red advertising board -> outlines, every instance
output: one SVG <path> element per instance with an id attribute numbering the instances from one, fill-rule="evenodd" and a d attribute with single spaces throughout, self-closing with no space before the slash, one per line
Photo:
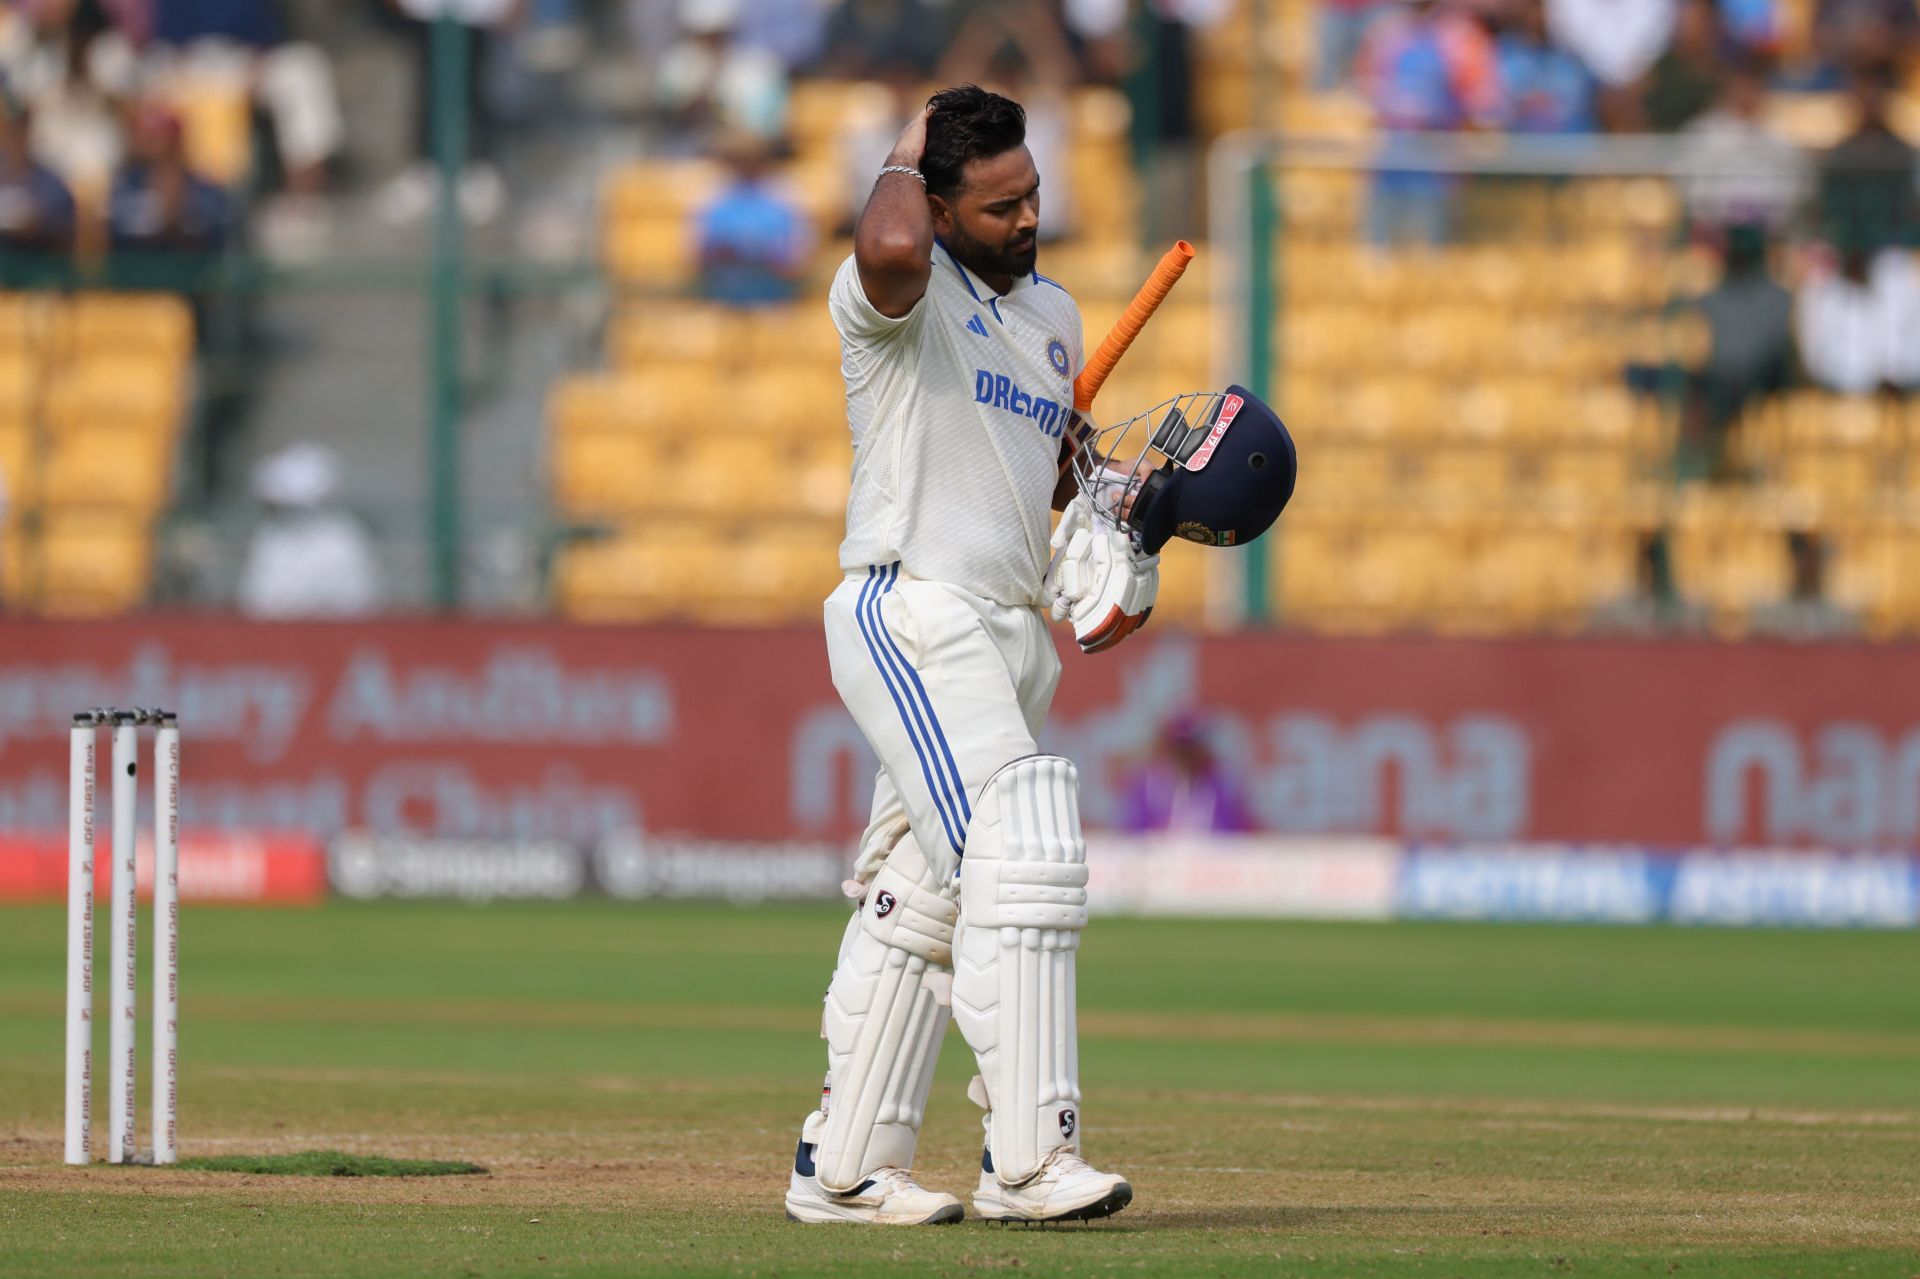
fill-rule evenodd
<path id="1" fill-rule="evenodd" d="M 833 694 L 821 635 L 812 630 L 719 631 L 431 621 L 287 625 L 201 617 L 93 623 L 0 622 L 0 833 L 65 830 L 65 723 L 73 711 L 99 704 L 168 706 L 182 715 L 185 828 L 303 831 L 323 837 L 353 827 L 479 838 L 556 837 L 587 846 L 622 827 L 724 840 L 839 839 L 861 826 L 874 763 Z M 1920 842 L 1920 648 L 1553 640 L 1330 639 L 1265 633 L 1206 639 L 1151 627 L 1109 655 L 1069 653 L 1045 744 L 1080 763 L 1090 825 L 1114 820 L 1125 778 L 1169 716 L 1198 711 L 1264 829 L 1452 839 L 1909 848 Z"/>
<path id="2" fill-rule="evenodd" d="M 267 835 L 214 831 L 185 835 L 179 851 L 179 889 L 182 902 L 210 902 L 300 904 L 319 902 L 327 895 L 326 852 L 315 837 L 303 835 Z M 0 836 L 0 901 L 64 901 L 68 886 L 69 848 L 64 838 Z M 154 868 L 151 838 L 143 831 L 135 849 L 136 889 L 140 900 L 151 900 Z M 104 901 L 109 893 L 111 860 L 105 829 L 101 828 L 95 845 L 95 901 Z"/>

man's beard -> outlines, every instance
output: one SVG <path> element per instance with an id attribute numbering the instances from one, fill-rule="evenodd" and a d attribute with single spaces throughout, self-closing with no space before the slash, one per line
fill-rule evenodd
<path id="1" fill-rule="evenodd" d="M 1037 261 L 1037 238 L 1025 249 L 1017 252 L 1003 248 L 992 248 L 969 236 L 955 224 L 948 239 L 948 246 L 958 260 L 979 276 L 1001 275 L 1016 277 L 1034 272 Z"/>

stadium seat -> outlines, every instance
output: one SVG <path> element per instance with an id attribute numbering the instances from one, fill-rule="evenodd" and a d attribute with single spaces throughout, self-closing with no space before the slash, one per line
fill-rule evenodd
<path id="1" fill-rule="evenodd" d="M 146 595 L 150 573 L 151 547 L 145 519 L 93 510 L 57 511 L 48 515 L 42 535 L 38 603 L 41 612 L 61 616 L 95 616 L 123 612 L 138 605 Z"/>
<path id="2" fill-rule="evenodd" d="M 172 443 L 167 436 L 136 428 L 93 424 L 58 435 L 45 461 L 42 495 L 46 502 L 57 507 L 106 507 L 149 516 L 160 510 L 171 487 Z"/>
<path id="3" fill-rule="evenodd" d="M 683 214 L 618 220 L 609 226 L 605 244 L 607 268 L 616 283 L 649 285 L 662 288 L 679 287 L 693 279 L 696 265 L 687 219 Z"/>
<path id="4" fill-rule="evenodd" d="M 0 520 L 35 507 L 39 501 L 40 462 L 31 425 L 27 417 L 11 414 L 0 406 Z"/>
<path id="5" fill-rule="evenodd" d="M 177 366 L 191 358 L 195 343 L 194 323 L 191 309 L 183 298 L 165 294 L 140 294 L 83 293 L 74 297 L 61 311 L 56 327 L 58 346 L 71 358 L 86 360 L 106 355 L 139 355 Z"/>

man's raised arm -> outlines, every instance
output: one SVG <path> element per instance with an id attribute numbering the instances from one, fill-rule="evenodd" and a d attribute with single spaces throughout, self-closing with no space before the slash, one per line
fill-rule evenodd
<path id="1" fill-rule="evenodd" d="M 896 142 L 883 170 L 855 229 L 855 258 L 862 287 L 871 306 L 890 318 L 901 318 L 910 312 L 923 296 L 929 283 L 934 232 L 924 180 L 916 176 L 925 148 L 929 105 L 907 125 Z"/>

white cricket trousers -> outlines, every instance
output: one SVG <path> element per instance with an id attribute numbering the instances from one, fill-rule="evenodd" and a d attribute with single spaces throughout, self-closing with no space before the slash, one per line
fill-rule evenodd
<path id="1" fill-rule="evenodd" d="M 861 844 L 855 877 L 867 883 L 899 839 L 911 832 L 930 867 L 947 880 L 960 870 L 974 801 L 989 778 L 1010 761 L 1039 752 L 1036 738 L 1055 692 L 1061 668 L 1043 609 L 999 604 L 952 585 L 908 577 L 897 563 L 852 570 L 824 604 L 825 626 L 832 677 L 840 695 L 880 762 L 870 822 Z"/>

